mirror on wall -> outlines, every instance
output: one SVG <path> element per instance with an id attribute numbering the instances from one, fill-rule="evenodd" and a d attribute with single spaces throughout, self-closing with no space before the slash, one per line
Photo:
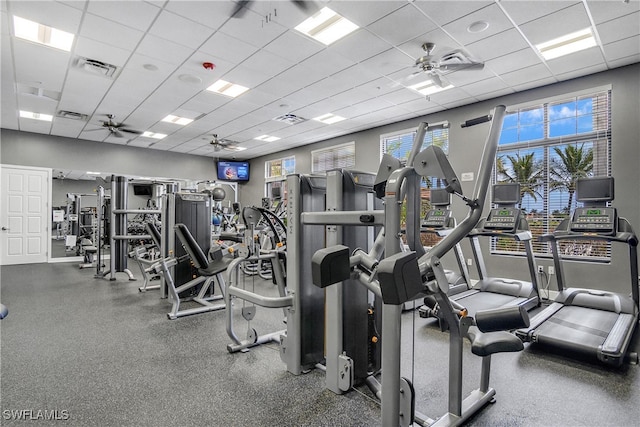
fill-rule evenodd
<path id="1" fill-rule="evenodd" d="M 88 244 L 96 240 L 97 231 L 98 187 L 102 186 L 105 190 L 105 196 L 110 197 L 111 189 L 110 178 L 112 174 L 108 173 L 52 169 L 51 226 L 51 259 L 74 259 L 81 256 L 79 249 L 83 243 Z M 160 207 L 160 198 L 163 192 L 159 187 L 163 187 L 166 182 L 177 182 L 180 189 L 200 192 L 220 188 L 224 189 L 225 197 L 220 203 L 224 206 L 230 206 L 238 200 L 237 185 L 212 181 L 194 181 L 155 177 L 129 176 L 129 184 L 127 205 L 129 209 L 156 209 Z"/>

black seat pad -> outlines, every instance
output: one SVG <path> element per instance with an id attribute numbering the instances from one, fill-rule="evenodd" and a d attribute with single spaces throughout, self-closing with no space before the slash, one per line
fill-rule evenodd
<path id="1" fill-rule="evenodd" d="M 229 264 L 233 260 L 230 258 L 225 258 L 227 257 L 209 262 L 206 268 L 202 268 L 198 269 L 198 273 L 203 276 L 212 276 L 221 273 L 226 270 Z"/>
<path id="2" fill-rule="evenodd" d="M 469 328 L 468 334 L 472 345 L 472 353 L 478 356 L 484 357 L 495 353 L 506 352 L 517 352 L 523 350 L 524 347 L 522 341 L 514 335 L 505 331 L 500 331 L 484 333 L 479 331 L 475 325 Z"/>

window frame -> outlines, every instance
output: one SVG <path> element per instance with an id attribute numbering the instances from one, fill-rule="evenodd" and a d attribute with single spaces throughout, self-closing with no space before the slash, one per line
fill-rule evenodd
<path id="1" fill-rule="evenodd" d="M 534 256 L 542 258 L 551 258 L 552 254 L 548 244 L 537 242 L 536 235 L 552 232 L 563 217 L 569 215 L 578 204 L 574 199 L 570 206 L 559 207 L 564 201 L 565 195 L 558 195 L 557 190 L 551 190 L 553 162 L 559 157 L 554 149 L 574 145 L 581 148 L 590 147 L 592 159 L 588 176 L 611 176 L 612 158 L 612 124 L 612 106 L 611 86 L 607 85 L 569 93 L 562 94 L 544 99 L 512 106 L 507 109 L 509 115 L 537 107 L 543 107 L 543 138 L 500 144 L 497 150 L 492 182 L 499 182 L 498 159 L 508 154 L 526 155 L 532 153 L 542 155 L 537 161 L 542 173 L 542 184 L 538 184 L 542 189 L 542 208 L 540 212 L 526 214 L 530 228 L 541 227 L 542 233 L 534 233 Z M 579 100 L 590 97 L 595 100 L 601 95 L 606 95 L 605 108 L 601 110 L 591 109 L 592 123 L 597 119 L 606 118 L 605 128 L 583 132 L 579 131 L 578 119 L 580 114 L 577 107 L 570 118 L 576 120 L 576 133 L 556 136 L 550 136 L 550 129 L 554 121 L 550 119 L 550 108 L 574 101 L 578 108 Z M 562 256 L 566 260 L 594 263 L 611 263 L 611 243 L 600 249 L 598 241 L 570 241 L 561 245 L 561 250 L 568 248 Z M 502 245 L 503 249 L 498 248 L 499 244 L 496 238 L 490 240 L 490 254 L 524 256 L 525 252 L 521 244 Z M 589 254 L 596 246 L 596 255 L 581 255 L 574 252 L 585 246 L 590 246 L 585 249 Z M 555 201 L 550 200 L 556 192 Z M 503 248 L 509 246 L 509 251 Z"/>

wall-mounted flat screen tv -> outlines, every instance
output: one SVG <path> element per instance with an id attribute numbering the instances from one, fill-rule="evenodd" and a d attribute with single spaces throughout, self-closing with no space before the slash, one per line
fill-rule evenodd
<path id="1" fill-rule="evenodd" d="M 230 161 L 226 161 L 220 160 L 217 164 L 217 179 L 221 181 L 249 181 L 249 162 Z"/>

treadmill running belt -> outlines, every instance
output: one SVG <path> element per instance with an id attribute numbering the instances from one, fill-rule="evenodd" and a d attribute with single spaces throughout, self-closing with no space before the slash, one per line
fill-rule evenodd
<path id="1" fill-rule="evenodd" d="M 603 344 L 616 321 L 619 315 L 617 313 L 574 306 L 565 306 L 549 319 L 536 329 L 535 341 L 541 344 L 546 344 L 554 347 L 578 352 L 592 356 L 597 357 L 599 347 Z"/>

